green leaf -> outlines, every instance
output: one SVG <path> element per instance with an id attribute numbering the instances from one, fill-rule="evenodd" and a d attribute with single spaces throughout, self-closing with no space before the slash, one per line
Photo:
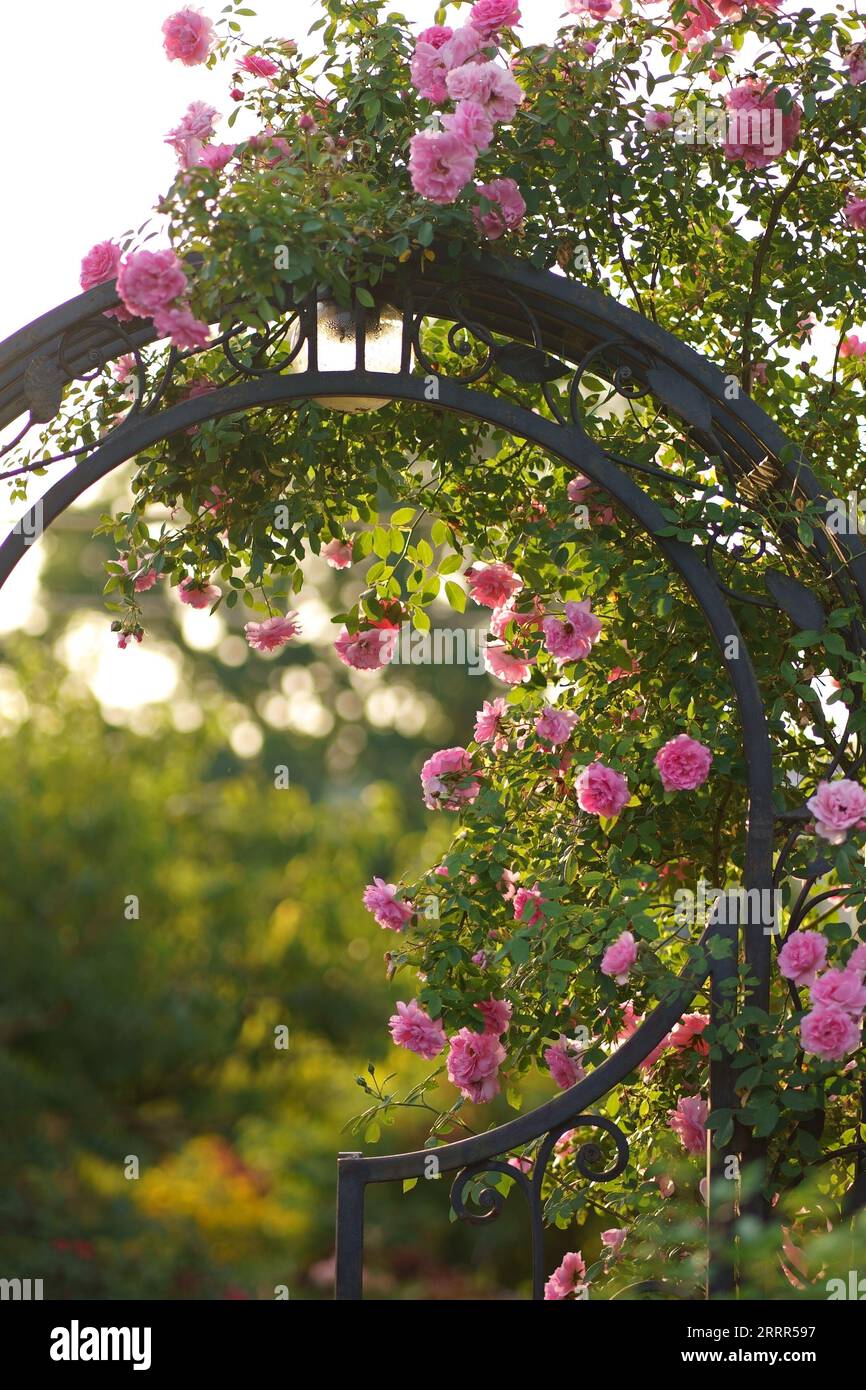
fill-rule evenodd
<path id="1" fill-rule="evenodd" d="M 457 584 L 453 581 L 447 581 L 445 585 L 446 596 L 451 607 L 461 613 L 465 612 L 467 600 L 466 592 Z"/>

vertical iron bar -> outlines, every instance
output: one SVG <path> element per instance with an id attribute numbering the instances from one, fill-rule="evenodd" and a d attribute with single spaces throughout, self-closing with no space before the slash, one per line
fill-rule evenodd
<path id="1" fill-rule="evenodd" d="M 707 1136 L 707 1211 L 708 1243 L 707 1298 L 722 1297 L 734 1293 L 737 1277 L 734 1232 L 739 1198 L 739 1164 L 742 1160 L 736 1135 L 732 1135 L 730 1156 L 716 1148 L 711 1129 Z M 738 900 L 734 894 L 724 894 L 714 906 L 712 917 L 714 925 L 712 940 L 730 942 L 730 953 L 718 959 L 710 957 L 710 1022 L 714 1026 L 723 1020 L 725 1004 L 733 997 L 725 982 L 736 981 L 738 968 Z M 709 1113 L 724 1109 L 735 1110 L 737 1102 L 731 1059 L 723 1049 L 721 1057 L 709 1059 Z M 732 1156 L 737 1160 L 737 1171 L 731 1176 L 727 1159 Z"/>
<path id="2" fill-rule="evenodd" d="M 307 373 L 314 373 L 318 371 L 318 301 L 315 294 L 310 294 L 304 301 L 303 310 L 306 327 L 307 343 Z"/>
<path id="3" fill-rule="evenodd" d="M 364 1205 L 365 1185 L 362 1172 L 355 1162 L 361 1159 L 361 1152 L 342 1152 L 338 1156 L 335 1280 L 335 1299 L 359 1301 L 363 1296 Z"/>
<path id="4" fill-rule="evenodd" d="M 364 374 L 366 370 L 365 349 L 367 318 L 367 311 L 365 307 L 356 301 L 355 308 L 355 370 L 360 374 Z"/>

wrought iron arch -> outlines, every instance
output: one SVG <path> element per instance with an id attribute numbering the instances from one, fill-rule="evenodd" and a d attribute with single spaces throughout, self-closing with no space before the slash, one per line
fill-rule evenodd
<path id="1" fill-rule="evenodd" d="M 365 368 L 366 310 L 357 308 L 355 370 L 323 372 L 318 363 L 316 302 L 290 303 L 266 335 L 230 328 L 218 340 L 233 371 L 234 383 L 173 405 L 164 404 L 175 366 L 190 355 L 171 352 L 161 377 L 149 388 L 140 351 L 156 338 L 149 321 L 118 322 L 105 314 L 118 304 L 113 282 L 91 290 L 43 316 L 0 346 L 0 429 L 23 417 L 24 426 L 0 454 L 10 455 L 32 427 L 55 419 L 68 383 L 95 375 L 120 354 L 133 354 L 139 390 L 133 408 L 104 437 L 72 446 L 48 462 L 75 461 L 0 547 L 0 586 L 22 557 L 37 520 L 43 530 L 92 485 L 157 441 L 212 419 L 322 397 L 383 397 L 477 418 L 531 443 L 577 468 L 633 517 L 691 593 L 715 642 L 738 709 L 747 774 L 744 887 L 751 891 L 741 928 L 716 916 L 706 928 L 673 996 L 658 1005 L 628 1041 L 570 1091 L 497 1129 L 436 1148 L 437 1171 L 456 1173 L 451 1201 L 457 1216 L 479 1222 L 497 1215 L 502 1198 L 490 1187 L 480 1193 L 484 1214 L 469 1213 L 464 1196 L 516 1146 L 539 1140 L 531 1176 L 507 1167 L 530 1204 L 534 1298 L 543 1295 L 542 1185 L 556 1139 L 567 1129 L 596 1130 L 613 1142 L 614 1158 L 606 1167 L 600 1144 L 586 1141 L 577 1155 L 577 1168 L 588 1181 L 610 1181 L 628 1165 L 628 1139 L 608 1117 L 587 1110 L 626 1078 L 662 1039 L 709 977 L 714 1008 L 735 968 L 740 945 L 754 982 L 750 1001 L 768 1007 L 772 925 L 763 906 L 803 827 L 801 812 L 773 808 L 773 753 L 759 685 L 732 603 L 774 608 L 799 627 L 820 626 L 824 610 L 813 592 L 789 572 L 770 571 L 764 591 L 736 589 L 722 577 L 717 560 L 721 538 L 710 531 L 703 549 L 677 538 L 657 501 L 634 479 L 643 475 L 684 495 L 695 484 L 687 475 L 615 457 L 590 436 L 581 413 L 581 388 L 588 371 L 626 398 L 650 395 L 718 468 L 753 529 L 756 515 L 779 552 L 807 560 L 818 580 L 862 613 L 866 605 L 866 551 L 856 536 L 841 537 L 820 525 L 808 546 L 778 513 L 778 502 L 820 504 L 825 500 L 807 463 L 757 405 L 740 391 L 732 395 L 725 374 L 664 330 L 592 289 L 517 262 L 481 257 L 456 268 L 445 254 L 423 272 L 410 265 L 382 283 L 381 296 L 404 316 L 400 372 L 373 372 Z M 338 1157 L 337 1298 L 360 1298 L 362 1290 L 364 1192 L 368 1184 L 417 1178 L 428 1172 L 430 1149 L 408 1154 L 367 1158 L 351 1152 Z M 422 326 L 430 317 L 449 323 L 452 347 L 466 346 L 467 372 L 460 378 L 440 375 L 425 353 Z M 856 771 L 866 760 L 866 748 L 848 731 L 832 744 L 831 770 Z M 732 1106 L 734 1093 L 731 1065 L 723 1059 L 710 1062 L 710 1107 Z M 483 387 L 495 372 L 537 389 L 533 410 Z M 724 1225 L 735 1216 L 730 1198 L 720 1199 L 716 1157 L 708 1155 L 710 1218 Z M 816 904 L 811 888 L 824 869 L 817 859 L 790 921 L 792 931 Z M 732 1257 L 721 1256 L 711 1267 L 710 1291 L 726 1292 L 734 1280 Z M 863 1203 L 863 1147 L 855 1145 L 851 1205 Z M 739 1132 L 736 1142 L 746 1158 L 760 1158 L 762 1145 Z M 734 954 L 707 952 L 712 937 L 729 939 Z M 568 379 L 567 410 L 549 384 Z M 789 831 L 774 862 L 774 832 Z M 853 632 L 860 651 L 866 649 L 862 625 Z M 727 655 L 730 638 L 736 638 L 737 658 Z"/>

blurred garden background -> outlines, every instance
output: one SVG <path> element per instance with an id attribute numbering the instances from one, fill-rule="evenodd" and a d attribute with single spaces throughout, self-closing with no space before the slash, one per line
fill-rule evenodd
<path id="1" fill-rule="evenodd" d="M 373 674 L 349 671 L 334 657 L 331 614 L 346 609 L 356 584 L 312 556 L 300 609 L 305 639 L 272 659 L 250 652 L 241 630 L 244 616 L 198 613 L 157 590 L 147 596 L 151 627 L 144 645 L 119 652 L 101 598 L 111 541 L 90 537 L 100 515 L 124 501 L 120 476 L 66 515 L 32 550 L 3 594 L 0 669 L 0 953 L 0 1103 L 5 1120 L 0 1148 L 0 1273 L 43 1278 L 46 1298 L 274 1298 L 278 1285 L 300 1299 L 332 1296 L 335 1157 L 342 1148 L 393 1153 L 424 1145 L 430 1114 L 401 1111 L 394 1126 L 355 1135 L 342 1129 L 366 1104 L 355 1078 L 373 1066 L 403 1089 L 429 1065 L 392 1046 L 386 1021 L 409 982 L 387 983 L 384 954 L 392 940 L 363 908 L 361 893 L 375 873 L 388 879 L 437 862 L 450 828 L 421 804 L 417 769 L 433 748 L 464 741 L 490 680 L 454 666 L 394 666 Z M 368 1294 L 381 1297 L 492 1297 L 526 1290 L 528 1241 L 518 1201 L 488 1230 L 449 1222 L 447 1182 L 372 1190 L 368 1206 Z M 501 1100 L 465 1118 L 479 1129 L 513 1114 Z M 550 1078 L 526 1088 L 526 1106 L 551 1095 Z M 289 1048 L 274 1046 L 280 1027 L 289 1029 Z"/>

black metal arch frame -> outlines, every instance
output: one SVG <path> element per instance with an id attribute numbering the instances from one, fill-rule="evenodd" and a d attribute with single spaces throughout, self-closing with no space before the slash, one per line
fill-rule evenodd
<path id="1" fill-rule="evenodd" d="M 334 373 L 319 368 L 315 300 L 286 305 L 285 316 L 263 335 L 232 327 L 216 340 L 230 366 L 230 383 L 209 394 L 165 405 L 175 368 L 191 355 L 172 352 L 150 393 L 141 350 L 156 338 L 150 321 L 119 322 L 105 314 L 119 303 L 112 282 L 91 290 L 42 317 L 0 346 L 0 429 L 25 416 L 25 426 L 0 455 L 10 453 L 32 427 L 56 417 L 68 382 L 90 378 L 123 353 L 133 354 L 138 395 L 128 415 L 101 439 L 68 448 L 54 461 L 75 460 L 75 467 L 52 486 L 0 548 L 0 586 L 21 559 L 37 521 L 44 530 L 90 486 L 149 446 L 210 419 L 323 397 L 383 397 L 474 417 L 537 446 L 572 465 L 615 499 L 653 540 L 700 607 L 726 671 L 739 712 L 748 783 L 744 886 L 750 891 L 741 931 L 714 918 L 706 928 L 676 994 L 655 1008 L 634 1035 L 583 1081 L 537 1110 L 486 1133 L 413 1154 L 369 1158 L 350 1152 L 338 1157 L 337 1298 L 362 1297 L 364 1192 L 368 1184 L 429 1176 L 432 1153 L 437 1173 L 456 1172 L 451 1201 L 458 1216 L 477 1222 L 496 1216 L 503 1199 L 492 1187 L 479 1193 L 484 1214 L 470 1213 L 463 1198 L 483 1174 L 506 1172 L 528 1197 L 531 1223 L 533 1297 L 543 1292 L 542 1184 L 556 1141 L 566 1129 L 593 1128 L 613 1142 L 616 1158 L 605 1168 L 600 1144 L 586 1142 L 577 1154 L 577 1169 L 589 1181 L 609 1181 L 626 1169 L 629 1141 L 613 1120 L 586 1110 L 623 1081 L 659 1043 L 710 976 L 713 1010 L 720 1004 L 724 983 L 735 975 L 738 944 L 755 981 L 750 1000 L 763 1009 L 769 1004 L 771 927 L 763 905 L 782 872 L 802 827 L 798 812 L 774 812 L 772 751 L 760 689 L 729 600 L 776 608 L 801 627 L 820 625 L 822 606 L 800 582 L 778 570 L 763 593 L 738 592 L 722 580 L 714 560 L 718 537 L 710 532 L 704 549 L 675 539 L 657 502 L 629 475 L 645 473 L 689 493 L 690 479 L 612 456 L 589 436 L 580 412 L 582 383 L 588 371 L 627 398 L 650 394 L 715 464 L 745 511 L 765 517 L 774 545 L 805 555 L 845 603 L 866 611 L 866 552 L 856 536 L 840 537 L 820 527 L 810 548 L 786 527 L 776 530 L 771 511 L 779 500 L 823 501 L 807 463 L 752 400 L 729 390 L 730 379 L 670 334 L 594 290 L 514 261 L 473 259 L 458 278 L 442 256 L 432 269 L 405 268 L 382 283 L 381 295 L 404 315 L 400 372 L 366 371 L 367 312 L 357 308 L 355 370 Z M 429 318 L 450 323 L 449 343 L 467 363 L 462 377 L 441 376 L 426 355 L 422 330 Z M 735 1205 L 712 1150 L 708 1151 L 710 1221 L 730 1223 Z M 493 372 L 536 387 L 537 409 L 529 409 L 479 386 Z M 736 1105 L 731 1066 L 725 1059 L 710 1062 L 710 1108 Z M 866 759 L 866 749 L 848 731 L 832 745 L 832 771 L 856 771 Z M 788 925 L 793 931 L 822 897 L 809 894 L 826 866 L 817 859 Z M 733 1257 L 720 1256 L 711 1265 L 709 1291 L 723 1293 L 734 1283 Z M 538 1140 L 531 1176 L 503 1163 L 509 1149 Z M 866 1201 L 863 1146 L 856 1146 L 851 1203 Z M 706 947 L 713 936 L 731 940 L 734 952 L 707 964 Z M 790 822 L 789 835 L 774 865 L 773 836 L 780 820 Z M 740 1134 L 736 1142 L 744 1156 L 759 1156 L 761 1145 Z M 568 393 L 550 389 L 568 378 Z M 737 657 L 725 654 L 735 636 Z M 853 636 L 866 648 L 861 628 Z"/>

